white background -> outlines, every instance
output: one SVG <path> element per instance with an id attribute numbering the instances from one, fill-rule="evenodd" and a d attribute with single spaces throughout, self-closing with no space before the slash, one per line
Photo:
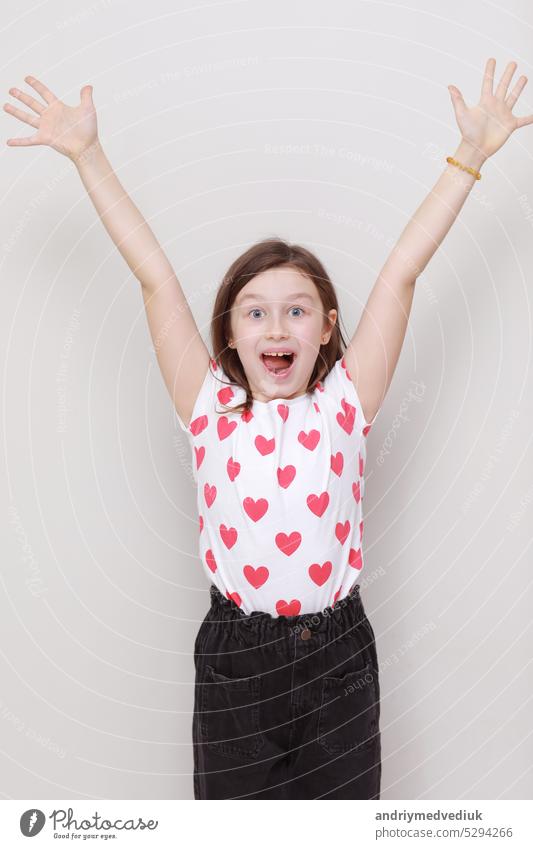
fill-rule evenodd
<path id="1" fill-rule="evenodd" d="M 106 233 L 71 162 L 47 147 L 9 148 L 4 139 L 34 132 L 3 111 L 0 139 L 1 198 L 0 211 L 2 414 L 2 541 L 0 600 L 0 798 L 191 799 L 192 789 L 193 642 L 208 605 L 208 582 L 197 555 L 198 525 L 188 437 L 179 429 L 152 350 L 139 285 Z M 514 111 L 521 116 L 533 112 L 533 10 L 527 2 L 296 2 L 52 2 L 2 4 L 2 98 L 21 107 L 7 92 L 32 73 L 73 106 L 84 83 L 93 84 L 102 144 L 124 186 L 149 221 L 176 270 L 206 342 L 215 291 L 231 261 L 255 241 L 274 234 L 305 245 L 322 259 L 338 290 L 344 330 L 349 339 L 387 253 L 456 150 L 459 138 L 447 85 L 458 85 L 468 103 L 477 102 L 486 58 L 495 56 L 497 80 L 511 58 L 530 79 Z M 531 723 L 532 487 L 531 271 L 533 260 L 533 125 L 520 130 L 489 160 L 451 232 L 420 278 L 400 363 L 369 441 L 365 502 L 365 570 L 361 576 L 363 600 L 376 634 L 380 664 L 384 799 L 527 799 L 533 792 Z"/>

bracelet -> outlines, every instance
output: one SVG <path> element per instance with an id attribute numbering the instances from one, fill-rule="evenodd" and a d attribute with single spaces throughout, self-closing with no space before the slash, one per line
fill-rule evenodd
<path id="1" fill-rule="evenodd" d="M 445 158 L 448 163 L 456 166 L 476 177 L 477 180 L 481 179 L 481 173 L 470 167 L 466 166 L 450 156 Z"/>

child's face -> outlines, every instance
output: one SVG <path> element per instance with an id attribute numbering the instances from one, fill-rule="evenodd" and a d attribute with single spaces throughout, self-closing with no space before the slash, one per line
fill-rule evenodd
<path id="1" fill-rule="evenodd" d="M 335 308 L 329 311 L 328 317 L 324 315 L 322 303 L 314 283 L 303 274 L 290 267 L 278 267 L 258 274 L 241 289 L 231 308 L 231 337 L 228 344 L 237 351 L 255 400 L 266 401 L 276 398 L 291 398 L 304 394 L 322 345 L 328 343 L 337 315 Z M 288 374 L 284 378 L 268 371 L 261 354 L 272 350 L 289 351 L 295 354 Z"/>

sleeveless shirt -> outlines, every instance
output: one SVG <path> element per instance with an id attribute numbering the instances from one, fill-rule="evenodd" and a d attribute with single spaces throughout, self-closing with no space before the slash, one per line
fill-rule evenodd
<path id="1" fill-rule="evenodd" d="M 292 399 L 277 398 L 264 402 L 254 400 L 251 412 L 243 413 L 224 409 L 221 404 L 232 407 L 246 400 L 245 388 L 231 382 L 221 366 L 212 358 L 194 407 L 189 426 L 176 414 L 180 426 L 188 435 L 193 455 L 192 464 L 197 493 L 200 556 L 207 578 L 246 614 L 257 611 L 270 613 L 273 617 L 319 612 L 348 595 L 363 567 L 363 527 L 362 508 L 367 435 L 380 411 L 369 424 L 364 417 L 358 396 L 342 356 L 314 390 Z"/>

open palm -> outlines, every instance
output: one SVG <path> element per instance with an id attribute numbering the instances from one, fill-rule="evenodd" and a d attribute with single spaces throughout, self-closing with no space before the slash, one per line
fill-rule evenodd
<path id="1" fill-rule="evenodd" d="M 43 98 L 43 102 L 15 88 L 10 89 L 9 93 L 32 109 L 32 113 L 17 108 L 8 103 L 4 103 L 4 110 L 38 130 L 33 136 L 10 138 L 6 143 L 11 146 L 46 145 L 71 158 L 77 158 L 97 140 L 97 121 L 96 112 L 92 99 L 92 86 L 87 85 L 82 88 L 80 94 L 80 104 L 75 107 L 68 106 L 60 100 L 42 83 L 32 76 L 28 76 L 24 79 Z"/>
<path id="2" fill-rule="evenodd" d="M 517 67 L 516 61 L 508 63 L 495 92 L 493 91 L 494 75 L 496 60 L 490 57 L 486 63 L 479 102 L 476 106 L 468 107 L 465 103 L 461 93 L 455 86 L 450 85 L 449 88 L 457 122 L 463 138 L 488 157 L 497 151 L 517 128 L 533 123 L 533 115 L 521 117 L 513 115 L 512 110 L 527 81 L 527 77 L 521 76 L 516 83 L 511 93 L 507 93 L 513 75 Z"/>

